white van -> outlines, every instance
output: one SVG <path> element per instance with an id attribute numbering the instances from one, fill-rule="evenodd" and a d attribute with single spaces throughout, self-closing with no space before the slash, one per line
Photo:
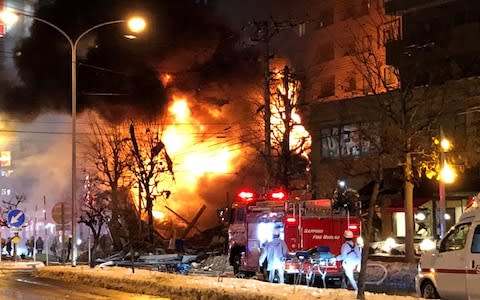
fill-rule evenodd
<path id="1" fill-rule="evenodd" d="M 422 254 L 418 267 L 418 273 L 415 280 L 417 294 L 423 298 L 432 299 L 438 298 L 445 299 L 456 299 L 480 300 L 480 194 L 473 198 L 460 218 L 459 222 L 452 227 L 447 233 L 443 239 L 438 242 L 435 250 L 429 251 Z"/>

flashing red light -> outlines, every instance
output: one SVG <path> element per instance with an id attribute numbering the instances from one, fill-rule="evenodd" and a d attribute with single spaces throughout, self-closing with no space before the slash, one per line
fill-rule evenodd
<path id="1" fill-rule="evenodd" d="M 247 191 L 242 191 L 238 193 L 238 197 L 243 200 L 246 201 L 251 201 L 253 200 L 253 196 L 254 196 L 253 192 Z"/>
<path id="2" fill-rule="evenodd" d="M 271 198 L 275 200 L 283 200 L 285 197 L 285 193 L 282 191 L 278 191 L 280 192 L 274 192 L 271 194 Z"/>
<path id="3" fill-rule="evenodd" d="M 296 218 L 294 217 L 287 217 L 286 222 L 289 223 L 295 223 L 296 222 Z"/>
<path id="4" fill-rule="evenodd" d="M 348 226 L 348 229 L 353 230 L 357 230 L 358 228 L 359 227 L 355 224 L 352 224 Z"/>

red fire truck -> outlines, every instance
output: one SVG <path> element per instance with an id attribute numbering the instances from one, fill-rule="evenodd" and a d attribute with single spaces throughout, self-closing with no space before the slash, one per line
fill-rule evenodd
<path id="1" fill-rule="evenodd" d="M 324 283 L 331 280 L 340 281 L 342 276 L 341 265 L 335 258 L 339 253 L 343 240 L 343 232 L 347 229 L 351 230 L 356 238 L 361 235 L 360 217 L 344 209 L 333 209 L 331 199 L 303 200 L 288 200 L 285 192 L 279 190 L 270 192 L 265 196 L 260 196 L 253 191 L 244 190 L 239 193 L 232 206 L 229 230 L 230 254 L 230 262 L 234 267 L 234 272 L 247 276 L 256 274 L 260 269 L 258 261 L 263 244 L 271 240 L 274 229 L 279 230 L 289 249 L 290 255 L 286 262 L 286 278 L 302 280 L 302 276 L 307 279 L 311 276 L 320 276 Z"/>

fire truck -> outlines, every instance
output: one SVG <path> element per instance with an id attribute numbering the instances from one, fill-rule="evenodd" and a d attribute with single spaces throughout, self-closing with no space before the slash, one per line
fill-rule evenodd
<path id="1" fill-rule="evenodd" d="M 246 276 L 253 275 L 260 271 L 259 260 L 263 245 L 271 240 L 273 231 L 278 230 L 282 239 L 284 239 L 289 249 L 289 256 L 286 261 L 286 281 L 308 280 L 318 275 L 323 281 L 323 286 L 328 281 L 341 281 L 343 274 L 340 263 L 336 258 L 344 241 L 343 232 L 347 229 L 351 230 L 356 238 L 361 236 L 361 220 L 359 215 L 343 208 L 337 209 L 333 208 L 331 199 L 299 200 L 289 200 L 285 192 L 280 190 L 272 191 L 265 195 L 260 195 L 250 190 L 242 190 L 237 196 L 232 206 L 229 228 L 230 256 L 230 262 L 234 267 L 234 272 Z"/>

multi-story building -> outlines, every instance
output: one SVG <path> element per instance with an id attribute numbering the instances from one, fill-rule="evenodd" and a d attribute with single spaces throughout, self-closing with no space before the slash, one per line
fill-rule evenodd
<path id="1" fill-rule="evenodd" d="M 419 67 L 414 70 L 417 74 L 417 84 L 434 83 L 440 83 L 449 80 L 480 75 L 480 44 L 478 37 L 480 30 L 480 2 L 473 0 L 420 0 L 416 1 L 404 0 L 391 0 L 386 2 L 385 7 L 387 14 L 398 16 L 402 17 L 402 34 L 400 38 L 390 42 L 387 46 L 387 61 L 391 64 L 399 67 L 404 74 L 408 72 L 409 61 L 414 61 Z"/>
<path id="2" fill-rule="evenodd" d="M 328 35 L 340 41 L 350 23 L 358 25 L 350 40 L 357 45 L 363 45 L 355 41 L 368 41 L 370 34 L 376 47 L 355 47 L 354 55 L 338 56 L 338 51 L 334 51 L 328 62 L 322 62 L 318 77 L 311 73 L 308 77 L 308 82 L 317 81 L 320 87 L 330 81 L 325 78 L 334 75 L 334 89 L 320 97 L 315 97 L 317 93 L 314 86 L 307 98 L 311 105 L 309 126 L 313 141 L 312 158 L 313 186 L 322 192 L 328 184 L 325 179 L 337 174 L 331 170 L 339 166 L 339 160 L 361 158 L 369 149 L 362 137 L 362 127 L 379 116 L 378 107 L 374 105 L 378 100 L 388 99 L 381 94 L 394 92 L 400 87 L 417 86 L 412 91 L 415 95 L 432 96 L 424 101 L 425 107 L 434 102 L 443 104 L 442 115 L 438 115 L 438 124 L 432 124 L 432 136 L 437 135 L 441 125 L 450 137 L 456 137 L 457 149 L 472 149 L 476 139 L 478 112 L 478 73 L 479 69 L 477 64 L 479 44 L 475 37 L 479 31 L 479 4 L 474 1 L 461 0 L 455 1 L 416 1 L 393 0 L 385 2 L 386 16 L 378 5 L 379 13 L 372 12 L 368 15 L 342 20 L 340 10 L 336 9 L 331 31 L 339 33 Z M 469 195 L 475 191 L 460 182 L 447 189 L 447 212 L 451 212 L 452 222 L 459 216 Z M 402 236 L 402 213 L 402 197 L 400 184 L 397 188 L 397 195 L 392 199 L 391 208 L 382 212 L 387 230 Z M 360 93 L 342 94 L 342 74 L 349 75 L 359 73 L 365 88 L 358 89 L 358 81 L 352 80 Z M 417 191 L 415 205 L 432 205 L 438 198 L 438 188 L 427 192 L 420 187 Z M 353 188 L 362 188 L 362 175 L 350 181 Z M 335 1 L 335 7 L 341 7 L 342 1 Z M 424 113 L 430 113 L 436 109 L 429 107 Z M 373 72 L 364 71 L 366 66 L 370 66 Z M 367 63 L 355 64 L 360 59 Z M 369 12 L 375 3 L 370 2 Z M 322 42 L 329 38 L 321 38 Z"/>

